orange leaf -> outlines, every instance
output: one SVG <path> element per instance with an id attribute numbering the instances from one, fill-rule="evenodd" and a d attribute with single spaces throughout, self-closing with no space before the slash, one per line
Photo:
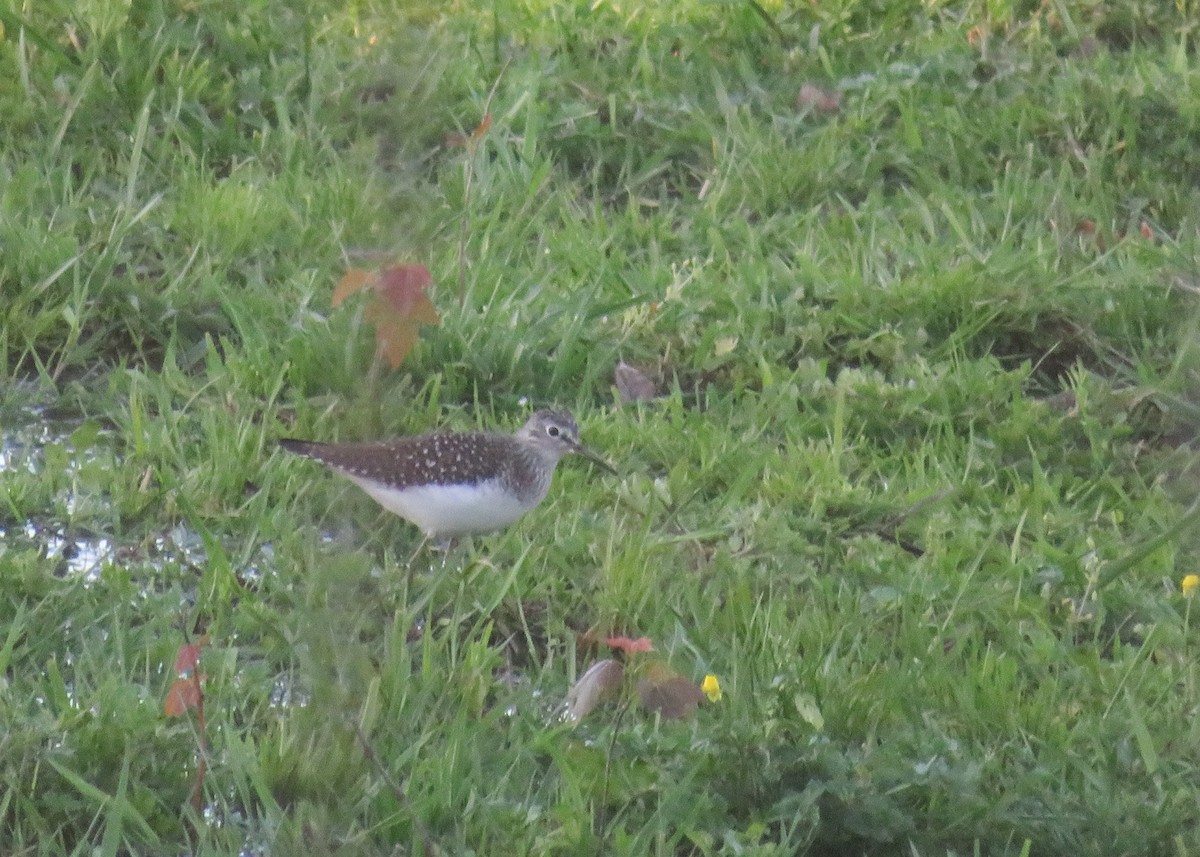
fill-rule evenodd
<path id="1" fill-rule="evenodd" d="M 367 285 L 375 282 L 378 276 L 376 272 L 360 269 L 350 269 L 343 276 L 335 288 L 331 301 L 331 306 L 337 307 L 348 297 L 363 289 Z"/>
<path id="2" fill-rule="evenodd" d="M 492 117 L 490 112 L 484 114 L 483 118 L 479 124 L 473 131 L 471 135 L 472 142 L 476 142 L 483 137 L 490 128 L 492 124 Z"/>
<path id="3" fill-rule="evenodd" d="M 398 368 L 415 346 L 419 337 L 416 325 L 402 323 L 398 323 L 391 327 L 383 329 L 377 329 L 377 346 L 381 354 L 386 357 L 390 365 L 394 369 Z"/>
<path id="4" fill-rule="evenodd" d="M 410 309 L 409 316 L 415 321 L 423 324 L 432 325 L 436 325 L 440 324 L 440 316 L 431 300 L 426 295 L 421 295 L 413 304 Z"/>
<path id="5" fill-rule="evenodd" d="M 601 702 L 610 697 L 620 688 L 624 678 L 624 666 L 612 658 L 599 661 L 591 666 L 569 691 L 566 698 L 566 715 L 569 720 L 577 722 L 597 707 Z"/>
<path id="6" fill-rule="evenodd" d="M 164 710 L 167 716 L 172 717 L 182 716 L 188 710 L 199 705 L 200 693 L 197 683 L 189 678 L 180 678 L 174 681 L 167 693 L 164 705 Z"/>
<path id="7" fill-rule="evenodd" d="M 375 327 L 377 351 L 386 358 L 393 369 L 398 367 L 415 346 L 419 338 L 419 327 L 418 322 L 395 312 L 379 299 L 368 305 L 363 316 Z"/>
<path id="8" fill-rule="evenodd" d="M 634 639 L 624 636 L 612 636 L 606 639 L 606 644 L 612 648 L 620 650 L 627 654 L 653 652 L 653 644 L 650 638 L 644 636 Z"/>
<path id="9" fill-rule="evenodd" d="M 1153 237 L 1153 232 L 1147 221 L 1142 221 L 1140 225 L 1140 233 L 1143 238 L 1150 241 Z"/>

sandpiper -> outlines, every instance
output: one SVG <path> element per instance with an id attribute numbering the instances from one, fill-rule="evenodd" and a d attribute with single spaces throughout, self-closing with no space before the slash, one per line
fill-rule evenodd
<path id="1" fill-rule="evenodd" d="M 418 526 L 429 539 L 441 540 L 463 535 L 489 532 L 504 528 L 538 505 L 547 494 L 556 465 L 568 453 L 580 454 L 613 474 L 615 470 L 579 442 L 577 424 L 570 412 L 540 409 L 513 435 L 478 432 L 440 432 L 379 442 L 355 443 L 326 443 L 289 439 L 279 441 L 285 450 L 321 461 L 359 486 L 383 507 Z"/>

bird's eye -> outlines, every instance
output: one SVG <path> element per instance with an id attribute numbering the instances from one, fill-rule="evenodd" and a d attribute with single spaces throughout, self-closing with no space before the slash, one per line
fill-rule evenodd
<path id="1" fill-rule="evenodd" d="M 560 429 L 556 426 L 552 425 L 547 427 L 547 432 L 549 436 L 554 437 L 558 437 L 560 434 Z"/>

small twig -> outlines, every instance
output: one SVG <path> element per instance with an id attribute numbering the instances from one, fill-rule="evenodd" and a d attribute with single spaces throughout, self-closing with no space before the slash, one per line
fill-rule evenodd
<path id="1" fill-rule="evenodd" d="M 460 306 L 465 305 L 466 289 L 466 243 L 470 225 L 470 205 L 473 182 L 473 164 L 479 141 L 483 136 L 472 133 L 467 139 L 466 144 L 467 154 L 464 165 L 465 175 L 464 182 L 463 215 L 460 225 L 457 259 L 458 265 L 459 297 Z M 491 104 L 503 77 L 512 61 L 511 56 L 497 75 L 484 106 L 483 118 L 480 125 L 489 120 Z"/>

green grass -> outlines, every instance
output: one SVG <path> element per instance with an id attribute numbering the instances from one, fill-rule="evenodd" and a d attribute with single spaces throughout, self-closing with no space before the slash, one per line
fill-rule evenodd
<path id="1" fill-rule="evenodd" d="M 1197 486 L 1200 95 L 1194 3 L 1113 2 L 556 3 L 420 4 L 48 1 L 0 9 L 0 399 L 0 853 L 25 854 L 1193 854 L 1200 851 L 1200 642 L 1179 582 L 1195 571 Z M 511 529 L 406 567 L 418 534 L 315 466 L 277 452 L 278 436 L 365 438 L 448 426 L 514 428 L 533 404 L 573 408 L 587 443 L 620 467 L 620 478 L 565 461 L 544 504 Z M 678 673 L 719 676 L 726 698 L 677 723 L 610 705 L 572 727 L 560 721 L 560 700 L 596 657 L 583 633 L 647 635 Z M 358 304 L 328 306 L 341 273 L 392 257 L 429 266 L 441 318 L 400 370 L 372 376 L 372 335 Z M 202 634 L 208 767 L 199 814 L 188 804 L 196 772 L 197 720 L 162 713 L 178 647 Z M 660 401 L 618 407 L 612 370 L 624 358 L 662 379 Z M 842 93 L 836 113 L 798 103 L 804 83 Z M 446 142 L 478 126 L 490 97 L 491 129 L 473 148 Z"/>

